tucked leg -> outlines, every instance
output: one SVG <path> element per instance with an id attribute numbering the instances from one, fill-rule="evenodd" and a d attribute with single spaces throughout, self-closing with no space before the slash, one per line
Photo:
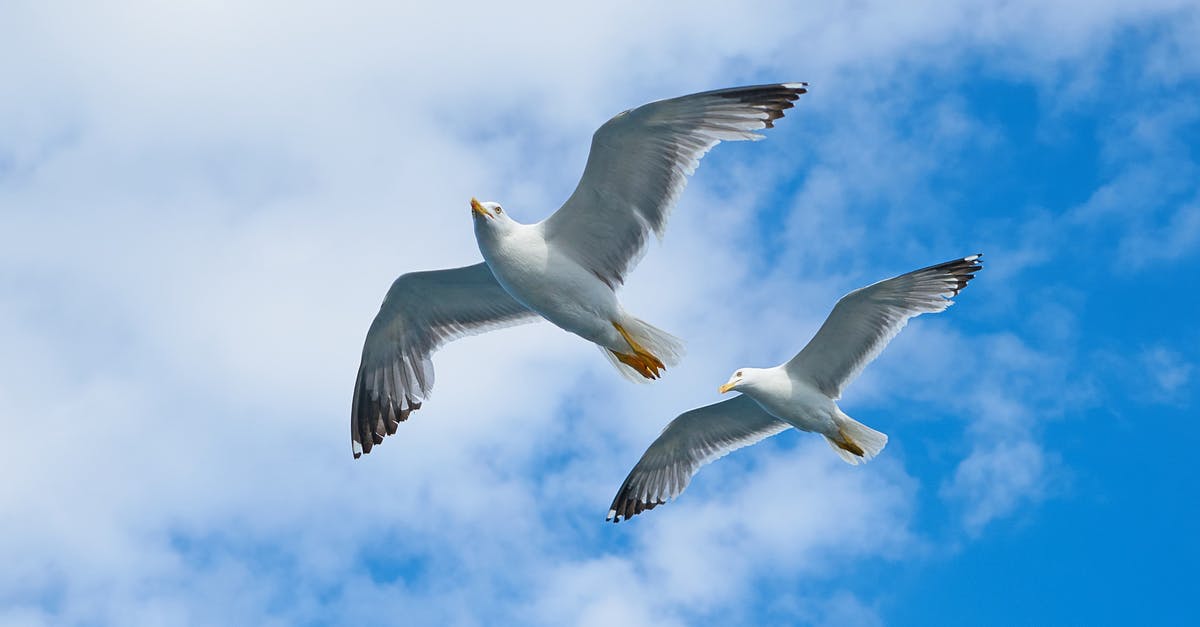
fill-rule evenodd
<path id="1" fill-rule="evenodd" d="M 624 353 L 616 351 L 612 351 L 618 360 L 632 368 L 644 377 L 650 379 L 657 379 L 660 375 L 660 371 L 665 370 L 665 365 L 659 358 L 647 351 L 635 341 L 627 331 L 618 322 L 612 322 L 613 327 L 618 331 L 632 350 L 632 353 Z"/>

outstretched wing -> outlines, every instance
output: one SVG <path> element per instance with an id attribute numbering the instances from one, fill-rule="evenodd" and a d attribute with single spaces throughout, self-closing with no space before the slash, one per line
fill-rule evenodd
<path id="1" fill-rule="evenodd" d="M 557 212 L 542 222 L 547 238 L 611 286 L 619 285 L 644 251 L 650 229 L 662 237 L 669 212 L 703 155 L 721 140 L 758 140 L 764 136 L 752 131 L 770 128 L 806 89 L 806 83 L 789 83 L 717 90 L 655 102 L 621 113 L 602 125 L 594 134 L 585 170 L 575 192 Z"/>
<path id="2" fill-rule="evenodd" d="M 539 316 L 516 301 L 500 286 L 485 262 L 460 268 L 404 274 L 393 283 L 367 333 L 354 391 L 351 420 L 352 449 L 355 458 L 367 453 L 387 435 L 393 434 L 399 422 L 406 420 L 410 412 L 419 408 L 433 386 L 433 369 L 430 355 L 442 344 L 465 335 L 481 333 L 495 328 L 537 320 Z"/>
<path id="3" fill-rule="evenodd" d="M 813 338 L 785 367 L 792 378 L 807 378 L 830 398 L 839 399 L 844 387 L 860 373 L 904 327 L 909 319 L 923 313 L 937 313 L 954 303 L 950 298 L 957 295 L 982 267 L 981 255 L 977 254 L 893 277 L 851 292 L 838 301 L 832 312 Z"/>
<path id="4" fill-rule="evenodd" d="M 651 445 L 628 475 L 613 501 L 606 519 L 616 523 L 653 508 L 682 493 L 700 467 L 738 449 L 755 443 L 789 428 L 789 424 L 770 415 L 748 396 L 740 395 L 731 399 L 686 412 L 674 419 Z"/>

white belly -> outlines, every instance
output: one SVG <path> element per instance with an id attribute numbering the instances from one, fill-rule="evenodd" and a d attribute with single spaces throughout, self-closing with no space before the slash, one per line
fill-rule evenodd
<path id="1" fill-rule="evenodd" d="M 836 432 L 836 426 L 832 420 L 837 411 L 834 401 L 814 387 L 802 382 L 798 382 L 782 376 L 767 389 L 749 394 L 765 411 L 801 430 L 825 434 Z"/>
<path id="2" fill-rule="evenodd" d="M 519 232 L 496 242 L 480 242 L 481 252 L 501 286 L 518 301 L 559 327 L 599 344 L 606 345 L 611 343 L 615 334 L 611 321 L 620 320 L 620 308 L 613 291 L 596 276 L 568 257 L 555 253 L 536 232 Z"/>

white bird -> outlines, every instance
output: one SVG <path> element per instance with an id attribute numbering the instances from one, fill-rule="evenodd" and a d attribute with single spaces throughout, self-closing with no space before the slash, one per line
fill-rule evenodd
<path id="1" fill-rule="evenodd" d="M 447 341 L 499 327 L 544 319 L 597 345 L 622 374 L 630 378 L 656 379 L 665 367 L 677 363 L 683 348 L 678 339 L 625 312 L 614 293 L 643 254 L 650 230 L 662 237 L 670 209 L 703 155 L 721 140 L 761 140 L 755 131 L 771 127 L 806 89 L 806 83 L 789 83 L 717 90 L 655 102 L 618 114 L 595 131 L 584 173 L 574 193 L 557 212 L 537 224 L 522 224 L 510 219 L 498 203 L 471 201 L 476 239 L 485 262 L 460 268 L 404 274 L 393 283 L 367 334 L 355 387 L 351 420 L 352 452 L 356 458 L 378 444 L 428 398 L 433 384 L 432 352 Z"/>
<path id="2" fill-rule="evenodd" d="M 739 368 L 718 391 L 742 391 L 740 396 L 683 413 L 674 419 L 648 448 L 623 483 L 608 511 L 607 521 L 619 522 L 681 495 L 699 468 L 733 451 L 791 428 L 821 434 L 841 458 L 854 466 L 876 456 L 887 444 L 887 436 L 849 417 L 836 404 L 844 389 L 886 346 L 914 316 L 943 311 L 982 267 L 979 254 L 903 274 L 854 291 L 840 299 L 820 329 L 803 350 L 789 361 L 772 368 Z"/>

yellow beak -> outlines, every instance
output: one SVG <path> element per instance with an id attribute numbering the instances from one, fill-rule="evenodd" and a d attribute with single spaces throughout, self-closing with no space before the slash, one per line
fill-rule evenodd
<path id="1" fill-rule="evenodd" d="M 735 384 L 733 383 L 727 383 L 718 387 L 718 391 L 722 394 L 726 393 L 734 388 Z"/>
<path id="2" fill-rule="evenodd" d="M 488 218 L 493 218 L 492 214 L 487 211 L 487 209 L 482 206 L 477 199 L 473 198 L 471 200 L 471 208 L 474 213 L 481 215 Z"/>

